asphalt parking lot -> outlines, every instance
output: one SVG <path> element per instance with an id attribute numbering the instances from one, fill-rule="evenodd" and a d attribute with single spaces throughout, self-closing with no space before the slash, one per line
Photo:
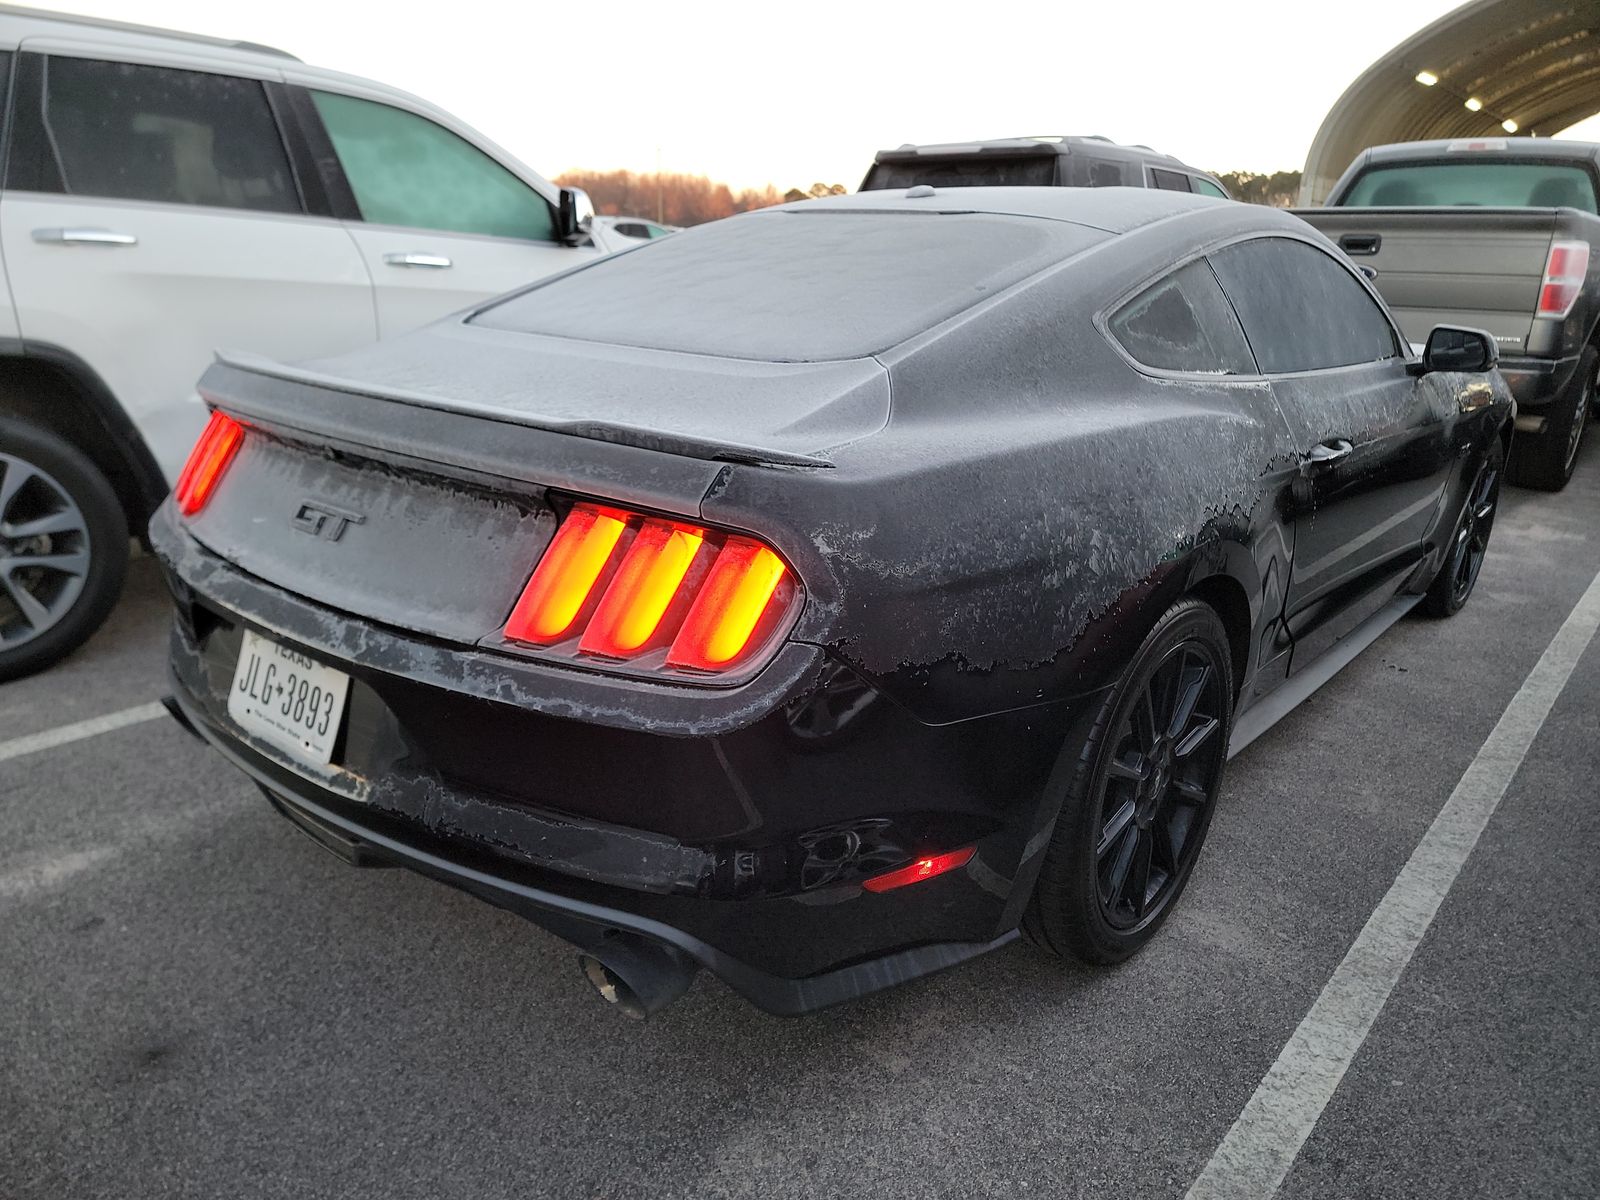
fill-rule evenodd
<path id="1" fill-rule="evenodd" d="M 1182 1196 L 1201 1173 L 1600 567 L 1600 439 L 1591 439 L 1573 485 L 1558 496 L 1508 491 L 1476 597 L 1454 621 L 1404 620 L 1317 695 L 1233 762 L 1216 824 L 1184 904 L 1145 954 L 1113 972 L 1061 967 L 1023 944 L 885 995 L 798 1021 L 766 1017 L 703 975 L 685 999 L 643 1026 L 620 1019 L 581 984 L 570 949 L 521 921 L 407 873 L 350 871 L 291 829 L 233 769 L 162 716 L 52 747 L 26 738 L 153 701 L 160 695 L 166 618 L 153 561 L 137 561 L 120 611 L 86 648 L 56 670 L 0 690 L 0 1197 L 417 1196 Z M 1599 641 L 1584 651 L 1445 900 L 1282 1184 L 1284 1197 L 1585 1196 L 1600 1193 L 1600 869 Z"/>

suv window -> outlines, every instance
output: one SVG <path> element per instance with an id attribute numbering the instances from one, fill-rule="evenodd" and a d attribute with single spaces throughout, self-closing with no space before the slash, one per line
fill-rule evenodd
<path id="1" fill-rule="evenodd" d="M 288 213 L 302 211 L 288 159 L 262 84 L 254 80 L 202 72 L 66 57 L 51 57 L 45 60 L 42 115 L 46 142 L 44 187 L 67 194 Z"/>
<path id="2" fill-rule="evenodd" d="M 1056 156 L 1052 154 L 1036 154 L 1023 157 L 1009 157 L 1001 155 L 976 155 L 969 157 L 920 157 L 916 160 L 876 163 L 870 170 L 860 190 L 877 190 L 907 188 L 919 185 L 939 187 L 977 186 L 1052 186 L 1056 181 Z"/>
<path id="3" fill-rule="evenodd" d="M 1109 321 L 1110 330 L 1129 355 L 1141 364 L 1158 369 L 1198 373 L 1227 374 L 1256 374 L 1256 367 L 1238 321 L 1207 262 L 1199 259 L 1162 279 L 1127 302 Z"/>
<path id="4" fill-rule="evenodd" d="M 1196 176 L 1192 178 L 1193 189 L 1196 193 L 1225 199 L 1230 199 L 1226 191 L 1221 187 L 1202 177 Z"/>
<path id="5" fill-rule="evenodd" d="M 1330 255 L 1304 242 L 1270 236 L 1229 246 L 1210 256 L 1216 275 L 1237 312 L 1257 362 L 1264 373 L 1273 374 L 1334 368 L 1396 357 L 1401 351 L 1388 316 L 1349 270 Z"/>
<path id="6" fill-rule="evenodd" d="M 549 203 L 513 173 L 468 142 L 429 119 L 380 103 L 331 93 L 312 92 L 315 105 L 326 128 L 364 220 L 374 223 L 450 232 L 541 241 L 555 241 L 555 221 Z"/>
<path id="7" fill-rule="evenodd" d="M 1189 192 L 1190 188 L 1189 177 L 1181 172 L 1152 167 L 1150 168 L 1153 186 L 1159 189 Z"/>

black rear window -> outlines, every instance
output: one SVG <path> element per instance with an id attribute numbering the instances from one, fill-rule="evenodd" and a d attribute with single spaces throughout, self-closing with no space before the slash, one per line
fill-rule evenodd
<path id="1" fill-rule="evenodd" d="M 622 345 L 767 361 L 816 361 L 868 356 L 906 340 L 1036 272 L 1083 251 L 1108 235 L 1068 222 L 996 215 L 825 210 L 755 213 L 705 225 L 606 259 L 509 297 L 473 318 L 475 325 Z"/>
<path id="2" fill-rule="evenodd" d="M 971 186 L 1053 186 L 1056 180 L 1056 154 L 1050 153 L 1024 157 L 982 156 L 917 158 L 913 161 L 879 162 L 871 168 L 860 190 L 882 190 L 927 185 L 938 187 Z"/>

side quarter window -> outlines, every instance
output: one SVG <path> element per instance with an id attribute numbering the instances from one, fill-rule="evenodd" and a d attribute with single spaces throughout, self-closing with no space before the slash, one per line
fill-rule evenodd
<path id="1" fill-rule="evenodd" d="M 1238 314 L 1255 357 L 1263 373 L 1276 374 L 1329 369 L 1401 357 L 1401 347 L 1386 313 L 1352 274 L 1331 255 L 1307 243 L 1289 238 L 1265 237 L 1226 247 L 1210 255 L 1216 275 Z"/>
<path id="2" fill-rule="evenodd" d="M 311 93 L 365 222 L 404 227 L 536 241 L 555 241 L 555 218 L 547 201 L 512 172 L 463 139 L 429 119 L 379 102 L 325 92 Z"/>
<path id="3" fill-rule="evenodd" d="M 1181 172 L 1161 168 L 1151 167 L 1150 172 L 1153 186 L 1158 189 L 1187 192 L 1191 190 L 1189 177 Z"/>
<path id="4" fill-rule="evenodd" d="M 1128 300 L 1107 322 L 1112 334 L 1134 360 L 1150 368 L 1191 373 L 1238 375 L 1256 374 L 1256 367 L 1239 324 L 1209 265 L 1202 258 L 1179 269 Z"/>

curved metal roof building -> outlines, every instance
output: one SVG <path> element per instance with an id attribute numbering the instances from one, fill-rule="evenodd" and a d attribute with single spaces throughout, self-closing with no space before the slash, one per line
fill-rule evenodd
<path id="1" fill-rule="evenodd" d="M 1430 139 L 1556 133 L 1600 110 L 1600 0 L 1471 0 L 1394 47 L 1352 83 L 1326 117 L 1313 142 L 1304 169 L 1300 205 L 1320 204 L 1338 177 L 1361 150 L 1375 144 Z"/>

